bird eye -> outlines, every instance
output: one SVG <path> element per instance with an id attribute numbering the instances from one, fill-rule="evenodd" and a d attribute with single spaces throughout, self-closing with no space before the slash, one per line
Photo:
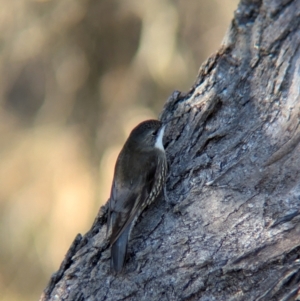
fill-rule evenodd
<path id="1" fill-rule="evenodd" d="M 157 135 L 158 130 L 156 130 L 152 132 L 152 135 L 155 136 Z"/>

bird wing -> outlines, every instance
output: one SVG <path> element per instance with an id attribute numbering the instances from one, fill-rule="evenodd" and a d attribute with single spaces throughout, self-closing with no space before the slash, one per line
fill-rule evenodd
<path id="1" fill-rule="evenodd" d="M 111 245 L 116 241 L 127 227 L 134 219 L 137 215 L 138 211 L 143 208 L 142 207 L 152 190 L 154 182 L 157 164 L 153 159 L 152 164 L 146 166 L 149 168 L 138 175 L 133 175 L 134 179 L 131 181 L 127 181 L 127 185 L 119 182 L 115 178 L 113 182 L 110 200 L 109 213 L 108 225 L 112 226 L 112 232 L 110 242 Z"/>

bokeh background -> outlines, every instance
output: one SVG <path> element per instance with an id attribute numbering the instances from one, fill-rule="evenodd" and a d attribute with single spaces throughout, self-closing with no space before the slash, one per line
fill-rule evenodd
<path id="1" fill-rule="evenodd" d="M 11 0 L 0 0 L 0 232 L 0 299 L 9 301 L 16 300 L 38 300 L 52 273 L 57 270 L 67 250 L 77 233 L 86 233 L 92 224 L 99 208 L 108 199 L 116 156 L 133 126 L 144 119 L 157 117 L 169 95 L 175 90 L 187 91 L 192 86 L 200 65 L 209 55 L 217 50 L 229 25 L 238 1 L 233 0 Z"/>

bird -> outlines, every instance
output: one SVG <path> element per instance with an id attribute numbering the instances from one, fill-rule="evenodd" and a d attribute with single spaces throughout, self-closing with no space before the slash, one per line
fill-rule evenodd
<path id="1" fill-rule="evenodd" d="M 163 139 L 165 127 L 160 120 L 145 120 L 139 124 L 132 130 L 117 159 L 115 166 L 114 175 L 109 202 L 107 229 L 107 233 L 111 230 L 110 242 L 111 254 L 111 270 L 117 273 L 122 272 L 126 256 L 128 243 L 131 231 L 137 219 L 143 210 L 158 197 L 165 183 L 167 171 L 167 163 L 165 150 L 163 144 Z"/>

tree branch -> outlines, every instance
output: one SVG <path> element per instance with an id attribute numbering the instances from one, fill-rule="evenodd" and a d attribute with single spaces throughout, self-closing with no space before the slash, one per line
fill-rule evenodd
<path id="1" fill-rule="evenodd" d="M 300 280 L 299 258 L 300 242 L 299 206 L 300 194 L 299 103 L 300 71 L 300 2 L 282 0 L 250 1 L 240 2 L 229 31 L 220 50 L 201 66 L 197 80 L 191 90 L 186 95 L 176 91 L 167 102 L 161 116 L 162 121 L 169 121 L 165 141 L 170 168 L 167 184 L 168 203 L 162 197 L 145 212 L 133 231 L 124 274 L 115 276 L 110 273 L 109 264 L 110 253 L 105 237 L 106 212 L 104 207 L 91 230 L 82 240 L 76 240 L 56 277 L 54 277 L 41 300 L 145 300 L 297 300 Z"/>

